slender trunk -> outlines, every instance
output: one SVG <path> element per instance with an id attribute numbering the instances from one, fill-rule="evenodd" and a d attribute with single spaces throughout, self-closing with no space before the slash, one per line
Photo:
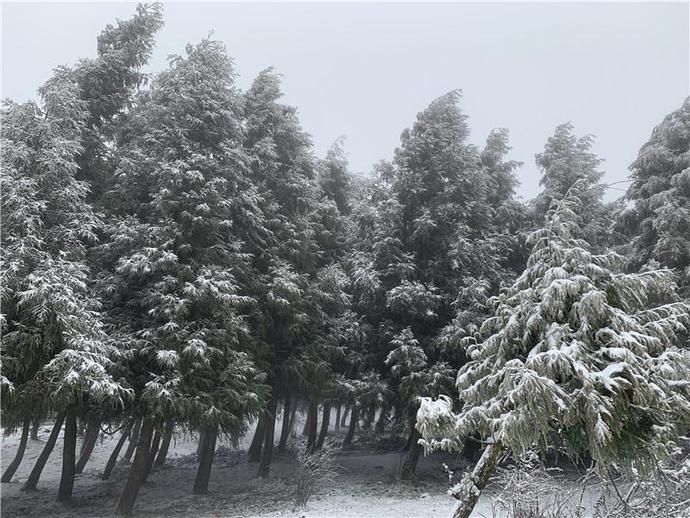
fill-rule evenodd
<path id="1" fill-rule="evenodd" d="M 409 433 L 405 444 L 401 450 L 402 451 L 409 451 L 412 444 L 415 436 L 415 432 L 414 425 L 412 425 L 412 428 Z"/>
<path id="2" fill-rule="evenodd" d="M 38 440 L 39 438 L 38 433 L 39 435 L 39 430 L 41 422 L 40 416 L 39 418 L 38 416 L 33 419 L 31 429 L 31 437 L 30 435 L 31 440 Z"/>
<path id="3" fill-rule="evenodd" d="M 354 403 L 351 408 L 351 415 L 347 433 L 342 444 L 346 446 L 351 444 L 353 440 L 358 419 L 359 408 Z"/>
<path id="4" fill-rule="evenodd" d="M 264 442 L 259 464 L 258 475 L 263 478 L 267 478 L 269 474 L 274 444 L 275 422 L 275 417 L 277 410 L 277 389 L 274 385 L 272 395 L 266 415 L 266 424 L 264 434 Z"/>
<path id="5" fill-rule="evenodd" d="M 323 406 L 323 417 L 319 434 L 315 447 L 317 450 L 322 448 L 329 430 L 331 406 L 330 402 L 325 402 Z"/>
<path id="6" fill-rule="evenodd" d="M 152 470 L 156 455 L 157 455 L 161 440 L 161 433 L 159 429 L 156 429 L 154 436 L 149 449 L 147 457 L 146 462 L 143 481 L 145 482 L 148 478 Z"/>
<path id="7" fill-rule="evenodd" d="M 80 456 L 75 468 L 77 474 L 82 473 L 92 453 L 97 441 L 100 431 L 100 420 L 92 418 L 88 422 L 87 428 L 81 450 Z"/>
<path id="8" fill-rule="evenodd" d="M 260 461 L 261 455 L 262 443 L 264 435 L 265 425 L 266 420 L 265 413 L 262 413 L 257 422 L 255 433 L 252 442 L 248 451 L 248 459 L 250 463 L 255 463 Z"/>
<path id="9" fill-rule="evenodd" d="M 76 409 L 72 408 L 66 412 L 63 448 L 62 473 L 58 490 L 57 501 L 61 502 L 71 500 L 73 491 L 75 471 L 77 432 L 77 424 Z"/>
<path id="10" fill-rule="evenodd" d="M 308 410 L 308 422 L 309 426 L 308 431 L 306 448 L 308 452 L 313 452 L 315 449 L 317 439 L 318 427 L 318 406 L 316 402 L 311 402 L 310 400 Z"/>
<path id="11" fill-rule="evenodd" d="M 135 454 L 133 462 L 130 468 L 128 477 L 119 499 L 116 510 L 116 515 L 131 515 L 133 510 L 136 499 L 144 479 L 147 458 L 150 447 L 153 434 L 153 421 L 145 417 L 142 421 Z"/>
<path id="12" fill-rule="evenodd" d="M 101 478 L 103 480 L 107 480 L 110 476 L 115 465 L 120 452 L 124 445 L 134 425 L 135 420 L 133 419 L 128 422 L 125 429 L 124 428 L 115 448 L 109 458 L 107 462 Z"/>
<path id="13" fill-rule="evenodd" d="M 278 452 L 285 452 L 289 435 L 290 430 L 291 414 L 291 398 L 289 392 L 288 392 L 285 397 L 283 413 L 283 417 L 281 430 L 281 434 L 278 447 Z"/>
<path id="14" fill-rule="evenodd" d="M 375 433 L 380 435 L 384 433 L 386 424 L 388 420 L 388 408 L 386 405 L 382 405 L 379 416 L 375 426 Z"/>
<path id="15" fill-rule="evenodd" d="M 341 409 L 341 405 L 339 403 L 336 408 L 335 427 L 335 431 L 338 432 L 340 431 Z"/>
<path id="16" fill-rule="evenodd" d="M 65 413 L 60 413 L 57 417 L 48 439 L 30 474 L 22 488 L 23 491 L 31 490 L 35 490 L 44 467 L 54 447 L 65 419 Z"/>
<path id="17" fill-rule="evenodd" d="M 159 452 L 154 463 L 154 467 L 158 468 L 164 465 L 166 461 L 167 455 L 172 437 L 174 430 L 174 426 L 175 424 L 173 420 L 169 420 L 166 424 L 166 427 L 163 436 Z"/>
<path id="18" fill-rule="evenodd" d="M 290 436 L 295 437 L 294 430 L 294 425 L 296 417 L 297 410 L 297 406 L 296 402 L 291 402 L 292 408 L 290 413 L 289 434 Z"/>
<path id="19" fill-rule="evenodd" d="M 422 437 L 414 425 L 411 437 L 411 442 L 407 456 L 401 468 L 401 475 L 400 473 L 401 480 L 412 480 L 414 477 L 417 464 L 423 447 L 417 441 Z"/>
<path id="20" fill-rule="evenodd" d="M 473 484 L 473 491 L 468 491 L 463 495 L 464 499 L 460 503 L 453 514 L 453 518 L 469 518 L 480 496 L 481 492 L 486 486 L 500 459 L 504 448 L 500 440 L 487 446 L 471 475 L 471 481 Z"/>
<path id="21" fill-rule="evenodd" d="M 350 411 L 350 407 L 346 406 L 343 413 L 340 423 L 341 428 L 342 427 L 345 427 L 347 423 L 347 420 L 348 414 Z"/>
<path id="22" fill-rule="evenodd" d="M 309 433 L 309 431 L 311 424 L 312 415 L 310 411 L 311 406 L 308 406 L 307 411 L 307 416 L 303 427 L 302 434 L 303 437 L 307 437 Z"/>
<path id="23" fill-rule="evenodd" d="M 198 468 L 193 488 L 193 494 L 204 494 L 208 493 L 208 487 L 215 451 L 218 430 L 216 426 L 212 426 L 203 431 L 200 443 L 202 445 Z"/>
<path id="24" fill-rule="evenodd" d="M 31 424 L 31 418 L 26 416 L 23 422 L 22 432 L 18 448 L 15 456 L 6 469 L 1 478 L 0 481 L 4 483 L 6 482 L 10 482 L 21 462 L 23 458 L 28 440 Z"/>
<path id="25" fill-rule="evenodd" d="M 129 463 L 136 448 L 140 434 L 142 423 L 142 418 L 138 418 L 131 433 L 129 442 L 128 447 L 122 460 L 123 463 Z"/>

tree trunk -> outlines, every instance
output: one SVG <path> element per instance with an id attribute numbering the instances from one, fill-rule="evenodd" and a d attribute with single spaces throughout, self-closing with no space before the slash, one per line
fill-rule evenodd
<path id="1" fill-rule="evenodd" d="M 308 429 L 307 442 L 306 446 L 307 452 L 313 452 L 315 449 L 317 439 L 318 427 L 318 406 L 316 402 L 311 402 L 310 400 L 308 410 L 308 418 L 307 420 L 309 425 Z"/>
<path id="2" fill-rule="evenodd" d="M 83 471 L 92 453 L 98 438 L 100 431 L 100 420 L 98 419 L 90 418 L 88 422 L 87 428 L 81 450 L 80 456 L 75 468 L 77 474 L 81 474 Z"/>
<path id="3" fill-rule="evenodd" d="M 107 462 L 101 478 L 103 480 L 107 480 L 110 476 L 115 465 L 120 452 L 132 429 L 136 420 L 132 419 L 123 430 L 120 438 L 117 443 L 115 448 L 109 458 Z"/>
<path id="4" fill-rule="evenodd" d="M 33 419 L 32 423 L 31 432 L 31 440 L 37 440 L 39 439 L 38 435 L 41 422 L 40 416 L 39 418 L 38 416 Z"/>
<path id="5" fill-rule="evenodd" d="M 142 421 L 133 462 L 131 466 L 127 480 L 120 496 L 116 510 L 116 515 L 131 515 L 139 491 L 143 483 L 145 472 L 147 459 L 153 434 L 153 421 L 145 417 Z"/>
<path id="6" fill-rule="evenodd" d="M 28 440 L 31 424 L 31 417 L 25 417 L 23 423 L 22 432 L 18 448 L 15 456 L 8 466 L 0 479 L 1 483 L 10 482 L 21 462 L 23 458 Z"/>
<path id="7" fill-rule="evenodd" d="M 128 447 L 122 460 L 123 463 L 129 463 L 136 448 L 140 434 L 142 423 L 142 418 L 138 418 L 131 433 L 129 442 Z"/>
<path id="8" fill-rule="evenodd" d="M 325 402 L 323 406 L 323 417 L 319 434 L 315 447 L 317 450 L 322 448 L 328 433 L 330 422 L 330 416 L 331 406 L 330 402 Z"/>
<path id="9" fill-rule="evenodd" d="M 415 433 L 414 424 L 413 424 L 411 429 L 406 440 L 406 442 L 402 449 L 400 451 L 404 452 L 405 451 L 409 451 L 414 439 L 415 435 Z"/>
<path id="10" fill-rule="evenodd" d="M 350 408 L 346 406 L 344 409 L 344 411 L 341 419 L 340 424 L 341 427 L 345 427 L 347 423 L 347 419 Z"/>
<path id="11" fill-rule="evenodd" d="M 144 474 L 143 482 L 146 482 L 152 470 L 156 455 L 158 452 L 161 440 L 161 433 L 159 429 L 155 429 L 155 433 L 148 452 Z"/>
<path id="12" fill-rule="evenodd" d="M 341 405 L 339 403 L 336 408 L 335 427 L 335 431 L 338 432 L 340 431 L 341 409 Z"/>
<path id="13" fill-rule="evenodd" d="M 71 500 L 73 491 L 75 471 L 77 432 L 77 424 L 76 409 L 72 408 L 66 412 L 63 448 L 62 473 L 58 490 L 57 501 L 61 502 Z"/>
<path id="14" fill-rule="evenodd" d="M 307 409 L 307 416 L 303 427 L 302 434 L 303 438 L 308 436 L 311 423 L 310 421 L 312 417 L 312 415 L 310 412 L 310 406 L 308 406 Z"/>
<path id="15" fill-rule="evenodd" d="M 503 452 L 503 445 L 498 441 L 487 446 L 472 473 L 471 480 L 474 486 L 475 490 L 465 492 L 464 499 L 460 503 L 453 514 L 453 518 L 469 518 L 480 496 L 481 492 L 487 484 L 491 475 L 494 471 Z"/>
<path id="16" fill-rule="evenodd" d="M 414 479 L 417 463 L 423 448 L 417 441 L 422 437 L 414 425 L 411 437 L 411 442 L 407 456 L 401 468 L 401 475 L 400 473 L 401 480 L 412 480 Z"/>
<path id="17" fill-rule="evenodd" d="M 385 431 L 385 427 L 388 420 L 388 414 L 389 410 L 387 406 L 383 405 L 380 410 L 379 416 L 375 426 L 375 433 L 379 435 L 383 434 Z"/>
<path id="18" fill-rule="evenodd" d="M 290 431 L 291 411 L 291 398 L 289 392 L 288 392 L 285 397 L 283 413 L 283 417 L 280 438 L 278 448 L 279 453 L 285 452 Z"/>
<path id="19" fill-rule="evenodd" d="M 255 463 L 260 461 L 261 455 L 262 444 L 264 435 L 265 425 L 266 420 L 265 413 L 262 413 L 257 422 L 255 433 L 252 442 L 248 451 L 248 459 L 250 463 Z"/>
<path id="20" fill-rule="evenodd" d="M 172 437 L 174 430 L 174 426 L 175 424 L 173 420 L 169 420 L 166 424 L 166 427 L 163 436 L 159 452 L 154 463 L 154 467 L 158 468 L 164 465 L 166 461 L 167 455 Z"/>
<path id="21" fill-rule="evenodd" d="M 297 410 L 297 406 L 296 402 L 291 402 L 292 408 L 290 413 L 289 434 L 290 436 L 295 437 L 294 430 L 294 426 Z"/>
<path id="22" fill-rule="evenodd" d="M 22 488 L 23 491 L 35 490 L 46 463 L 55 445 L 65 419 L 65 413 L 60 413 L 57 417 L 48 439 L 31 472 L 24 484 Z"/>
<path id="23" fill-rule="evenodd" d="M 204 494 L 208 493 L 208 487 L 215 451 L 217 436 L 217 425 L 202 431 L 200 443 L 202 446 L 199 460 L 199 464 L 193 488 L 193 494 Z"/>
<path id="24" fill-rule="evenodd" d="M 264 434 L 264 442 L 259 464 L 258 475 L 263 478 L 267 478 L 269 474 L 274 444 L 275 417 L 277 410 L 277 391 L 275 385 L 273 388 L 272 395 L 266 415 L 266 422 Z"/>
<path id="25" fill-rule="evenodd" d="M 350 420 L 347 433 L 343 442 L 343 445 L 346 446 L 351 444 L 353 440 L 358 420 L 359 409 L 356 405 L 352 405 L 350 414 L 351 414 Z"/>

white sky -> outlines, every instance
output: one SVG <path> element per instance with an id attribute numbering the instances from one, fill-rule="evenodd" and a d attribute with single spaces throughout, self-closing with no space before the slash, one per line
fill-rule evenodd
<path id="1" fill-rule="evenodd" d="M 313 137 L 317 153 L 321 155 L 339 135 L 347 135 L 346 147 L 353 171 L 367 172 L 378 159 L 391 157 L 401 132 L 432 99 L 456 87 L 463 90 L 462 108 L 469 116 L 473 142 L 481 145 L 492 127 L 509 127 L 514 148 L 510 158 L 526 162 L 518 173 L 522 184 L 519 192 L 528 199 L 537 193 L 539 176 L 533 159 L 557 124 L 572 120 L 578 134 L 592 133 L 598 138 L 594 150 L 605 160 L 606 182 L 626 179 L 628 167 L 656 124 L 669 112 L 679 107 L 689 92 L 690 3 L 622 3 L 398 4 L 354 3 L 347 4 L 191 3 L 166 4 L 164 29 L 159 33 L 149 72 L 165 68 L 167 55 L 183 52 L 186 42 L 197 42 L 213 30 L 214 37 L 224 42 L 236 63 L 240 86 L 246 88 L 258 72 L 272 64 L 284 77 L 285 102 L 297 106 L 303 126 Z M 135 3 L 2 3 L 2 95 L 18 101 L 29 99 L 55 66 L 74 63 L 78 58 L 96 55 L 96 36 L 105 25 L 134 12 Z M 621 192 L 611 190 L 608 197 L 617 197 Z"/>

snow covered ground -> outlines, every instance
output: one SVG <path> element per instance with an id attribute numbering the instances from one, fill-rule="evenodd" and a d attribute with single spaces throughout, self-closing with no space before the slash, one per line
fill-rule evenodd
<path id="1" fill-rule="evenodd" d="M 192 495 L 191 490 L 197 466 L 193 456 L 197 441 L 179 437 L 171 446 L 168 464 L 152 475 L 142 489 L 136 504 L 136 517 L 190 517 L 213 518 L 227 517 L 260 518 L 279 517 L 302 518 L 379 518 L 396 517 L 425 518 L 450 516 L 455 503 L 446 493 L 447 479 L 438 456 L 422 459 L 418 469 L 419 481 L 413 485 L 400 483 L 395 476 L 402 454 L 354 450 L 337 455 L 338 476 L 332 485 L 320 489 L 306 510 L 294 510 L 291 502 L 294 479 L 295 460 L 288 456 L 277 456 L 272 467 L 270 480 L 256 478 L 256 464 L 248 465 L 245 453 L 226 444 L 221 444 L 214 463 L 209 494 L 204 496 Z M 119 465 L 108 482 L 99 480 L 102 470 L 118 436 L 108 437 L 98 444 L 83 474 L 76 477 L 73 503 L 67 506 L 55 502 L 61 467 L 61 440 L 56 447 L 40 479 L 38 492 L 26 493 L 19 490 L 31 469 L 51 429 L 45 425 L 41 429 L 38 442 L 30 439 L 24 459 L 12 482 L 2 485 L 2 514 L 3 518 L 34 517 L 111 517 L 126 476 L 126 466 Z M 18 442 L 18 435 L 2 438 L 2 468 L 13 458 Z M 490 492 L 483 496 L 473 516 L 477 518 L 494 518 L 502 515 L 492 513 L 492 498 Z M 251 437 L 249 433 L 239 446 L 245 449 Z"/>

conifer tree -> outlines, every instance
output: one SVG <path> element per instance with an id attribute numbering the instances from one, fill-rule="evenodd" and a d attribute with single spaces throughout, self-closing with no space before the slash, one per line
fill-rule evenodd
<path id="1" fill-rule="evenodd" d="M 437 399 L 423 398 L 417 418 L 426 449 L 460 450 L 465 438 L 478 431 L 489 443 L 476 467 L 452 491 L 461 502 L 454 516 L 467 518 L 505 449 L 518 457 L 531 450 L 545 451 L 552 445 L 575 457 L 588 450 L 601 474 L 611 467 L 647 470 L 666 454 L 690 420 L 690 394 L 686 381 L 690 372 L 690 356 L 676 345 L 679 333 L 686 332 L 690 321 L 690 305 L 679 301 L 658 302 L 665 294 L 673 293 L 673 279 L 670 270 L 654 270 L 624 274 L 625 258 L 613 252 L 598 255 L 591 252 L 588 243 L 577 238 L 580 195 L 587 187 L 576 184 L 551 212 L 547 226 L 531 234 L 532 251 L 525 272 L 511 285 L 490 301 L 494 314 L 482 324 L 479 335 L 465 340 L 470 361 L 459 370 L 457 381 L 459 403 L 444 395 Z"/>
<path id="2" fill-rule="evenodd" d="M 666 116 L 663 122 L 655 128 L 650 139 L 642 148 L 632 166 L 632 182 L 627 193 L 627 199 L 633 202 L 633 206 L 623 214 L 623 221 L 634 238 L 633 251 L 635 263 L 641 265 L 654 260 L 663 266 L 675 269 L 680 276 L 680 284 L 686 294 L 690 286 L 690 100 L 688 97 L 679 109 Z"/>
<path id="3" fill-rule="evenodd" d="M 67 414 L 63 470 L 58 500 L 71 499 L 74 474 L 74 449 L 76 428 L 70 426 L 87 399 L 105 405 L 122 405 L 127 393 L 111 376 L 111 361 L 114 351 L 107 343 L 97 301 L 91 294 L 89 272 L 85 259 L 85 246 L 94 240 L 100 221 L 86 200 L 89 186 L 76 178 L 77 158 L 82 150 L 81 140 L 87 110 L 69 69 L 60 68 L 40 90 L 43 105 L 6 103 L 3 108 L 2 143 L 2 276 L 0 287 L 4 314 L 2 343 L 4 410 L 24 412 L 36 405 Z"/>

